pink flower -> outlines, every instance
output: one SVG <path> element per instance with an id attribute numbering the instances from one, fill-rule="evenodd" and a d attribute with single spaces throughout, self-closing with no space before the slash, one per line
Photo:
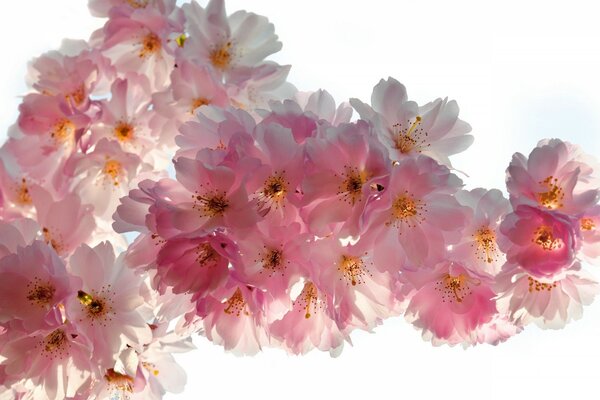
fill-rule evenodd
<path id="1" fill-rule="evenodd" d="M 310 281 L 304 281 L 300 294 L 295 297 L 292 308 L 280 319 L 271 323 L 269 331 L 271 336 L 290 352 L 296 354 L 304 354 L 316 348 L 322 351 L 329 351 L 335 354 L 341 350 L 345 341 L 351 342 L 348 334 L 341 330 L 336 323 L 331 302 L 331 298 L 326 296 L 323 292 L 319 291 L 314 283 Z"/>
<path id="2" fill-rule="evenodd" d="M 188 193 L 186 201 L 177 203 L 157 202 L 152 210 L 155 214 L 158 232 L 161 236 L 166 237 L 179 233 L 187 233 L 197 231 L 207 232 L 219 227 L 238 228 L 250 228 L 257 219 L 256 213 L 252 208 L 243 186 L 240 185 L 240 178 L 234 169 L 223 166 L 213 167 L 199 160 L 194 160 L 181 157 L 174 162 L 178 180 Z"/>
<path id="3" fill-rule="evenodd" d="M 178 20 L 170 19 L 158 9 L 148 7 L 138 9 L 128 14 L 112 13 L 102 32 L 103 36 L 102 51 L 103 55 L 109 58 L 121 75 L 130 72 L 148 76 L 151 86 L 154 90 L 163 90 L 168 83 L 168 78 L 174 66 L 174 51 L 177 46 L 177 38 L 180 34 L 182 28 Z"/>
<path id="4" fill-rule="evenodd" d="M 505 252 L 509 263 L 521 266 L 527 272 L 537 278 L 552 278 L 569 268 L 573 262 L 580 243 L 577 230 L 576 221 L 558 212 L 546 211 L 531 206 L 521 205 L 513 212 L 507 215 L 500 226 L 500 232 L 506 237 L 498 243 L 501 250 Z"/>
<path id="5" fill-rule="evenodd" d="M 591 262 L 595 262 L 600 255 L 600 205 L 597 205 L 585 211 L 579 219 L 582 246 L 581 253 Z"/>
<path id="6" fill-rule="evenodd" d="M 30 192 L 31 185 L 37 183 L 31 180 L 27 175 L 23 174 L 16 167 L 14 172 L 7 169 L 4 164 L 9 162 L 9 157 L 4 157 L 4 151 L 0 152 L 3 157 L 0 161 L 0 208 L 3 210 L 1 215 L 5 220 L 11 217 L 16 218 L 23 216 L 31 216 L 33 209 L 33 203 Z M 6 148 L 1 149 L 6 151 Z"/>
<path id="7" fill-rule="evenodd" d="M 92 207 L 88 205 L 82 205 L 80 198 L 75 194 L 69 194 L 59 201 L 54 200 L 51 195 L 40 187 L 33 187 L 31 191 L 33 202 L 37 212 L 37 221 L 41 227 L 43 239 L 61 256 L 67 256 L 81 244 L 86 242 L 90 237 L 95 227 L 94 219 L 92 213 Z"/>
<path id="8" fill-rule="evenodd" d="M 68 275 L 63 262 L 48 245 L 38 240 L 25 247 L 18 247 L 15 253 L 7 255 L 0 260 L 0 298 L 3 305 L 0 311 L 0 323 L 11 322 L 16 320 L 29 332 L 45 327 L 58 311 L 57 307 L 74 294 L 78 280 Z"/>
<path id="9" fill-rule="evenodd" d="M 28 335 L 15 332 L 5 334 L 6 338 L 1 339 L 8 341 L 4 346 L 0 345 L 0 358 L 4 358 L 3 365 L 9 383 L 26 377 L 31 384 L 27 389 L 32 398 L 45 398 L 53 400 L 58 400 L 75 396 L 78 392 L 87 390 L 90 382 L 91 372 L 96 370 L 89 357 L 92 352 L 92 345 L 78 330 L 75 325 L 56 320 L 44 329 L 38 330 Z"/>
<path id="10" fill-rule="evenodd" d="M 512 321 L 523 326 L 532 322 L 543 328 L 558 329 L 564 327 L 568 322 L 581 318 L 584 305 L 589 305 L 600 290 L 598 282 L 580 268 L 579 262 L 575 262 L 562 276 L 552 279 L 535 277 L 522 268 L 518 267 L 505 268 L 498 276 L 496 280 L 496 289 L 499 294 L 498 307 L 501 311 L 509 315 Z"/>
<path id="11" fill-rule="evenodd" d="M 73 190 L 80 195 L 83 203 L 93 205 L 95 216 L 107 219 L 114 213 L 119 198 L 125 196 L 131 183 L 140 171 L 140 165 L 141 161 L 137 155 L 124 152 L 116 141 L 110 141 L 103 138 L 94 148 L 92 152 L 79 156 L 72 160 L 74 173 L 76 177 L 76 184 Z"/>
<path id="12" fill-rule="evenodd" d="M 198 301 L 196 310 L 194 314 L 202 318 L 202 323 L 206 337 L 214 343 L 235 354 L 252 355 L 261 350 L 269 342 L 266 329 L 265 312 L 268 308 L 266 293 L 243 284 L 231 278 L 227 283 L 212 295 Z"/>
<path id="13" fill-rule="evenodd" d="M 205 236 L 172 238 L 166 241 L 158 253 L 155 264 L 156 274 L 154 281 L 157 288 L 164 290 L 165 287 L 171 287 L 174 293 L 190 293 L 203 296 L 214 290 L 224 283 L 229 274 L 228 266 L 231 258 L 235 257 L 236 245 L 221 233 L 213 233 Z"/>
<path id="14" fill-rule="evenodd" d="M 497 274 L 505 261 L 505 255 L 498 248 L 499 225 L 506 214 L 511 211 L 510 203 L 497 188 L 489 190 L 478 188 L 470 191 L 463 190 L 456 193 L 456 197 L 460 204 L 469 207 L 472 211 L 472 216 L 464 230 L 460 241 L 452 248 L 453 258 L 462 260 L 467 265 L 482 273 Z"/>
<path id="15" fill-rule="evenodd" d="M 325 90 L 321 89 L 314 92 L 298 92 L 295 97 L 300 107 L 306 112 L 311 112 L 321 120 L 325 120 L 330 124 L 335 126 L 342 124 L 350 123 L 353 112 L 352 108 L 348 102 L 344 102 L 336 106 L 334 98 Z"/>
<path id="16" fill-rule="evenodd" d="M 449 261 L 443 261 L 431 269 L 404 270 L 401 275 L 404 285 L 401 290 L 402 296 L 407 296 L 408 304 L 405 317 L 418 328 L 422 330 L 424 340 L 432 340 L 434 345 L 446 343 L 450 345 L 474 343 L 478 341 L 478 330 L 491 321 L 497 313 L 496 305 L 494 300 L 495 294 L 491 287 L 492 281 L 481 275 L 476 274 L 461 264 Z"/>
<path id="17" fill-rule="evenodd" d="M 321 293 L 331 300 L 332 311 L 339 328 L 348 331 L 356 327 L 369 330 L 380 324 L 383 319 L 400 313 L 399 305 L 396 300 L 393 292 L 395 284 L 395 280 L 391 274 L 377 271 L 373 259 L 373 252 L 368 244 L 363 241 L 359 241 L 353 245 L 343 246 L 337 238 L 331 237 L 314 242 L 310 247 L 310 265 L 308 271 L 309 276 Z"/>
<path id="18" fill-rule="evenodd" d="M 67 302 L 66 307 L 67 318 L 77 324 L 78 329 L 94 344 L 94 358 L 98 365 L 107 368 L 111 368 L 118 353 L 127 346 L 138 347 L 150 342 L 152 338 L 150 329 L 146 323 L 143 311 L 144 300 L 140 293 L 142 280 L 129 269 L 124 266 L 121 258 L 116 261 L 111 243 L 106 242 L 92 248 L 82 244 L 69 259 L 69 271 L 82 279 L 83 283 L 76 296 L 71 297 Z"/>
<path id="19" fill-rule="evenodd" d="M 49 151 L 53 152 L 60 150 L 66 151 L 67 154 L 73 151 L 75 144 L 88 127 L 90 121 L 89 117 L 72 109 L 69 103 L 60 97 L 36 94 L 30 94 L 24 97 L 22 104 L 19 107 L 20 114 L 18 121 L 18 125 L 24 134 L 29 135 L 40 135 Z"/>
<path id="20" fill-rule="evenodd" d="M 274 27 L 265 17 L 243 11 L 238 11 L 228 17 L 226 13 L 223 0 L 210 0 L 205 9 L 195 2 L 183 5 L 182 9 L 187 20 L 185 27 L 189 35 L 181 51 L 186 59 L 197 62 L 202 65 L 210 65 L 217 71 L 223 74 L 226 80 L 235 78 L 240 68 L 257 66 L 261 64 L 267 56 L 280 50 L 282 46 L 274 32 Z"/>
<path id="21" fill-rule="evenodd" d="M 119 13 L 130 14 L 138 9 L 145 8 L 153 8 L 158 10 L 163 14 L 167 15 L 175 9 L 176 1 L 174 0 L 90 0 L 88 4 L 92 15 L 99 17 L 108 17 L 111 11 L 115 13 L 115 8 Z"/>
<path id="22" fill-rule="evenodd" d="M 258 224 L 254 230 L 245 234 L 236 241 L 239 247 L 239 256 L 232 261 L 234 274 L 242 281 L 261 290 L 265 290 L 275 297 L 285 296 L 301 270 L 301 265 L 308 263 L 308 241 L 311 236 L 301 232 L 301 225 L 296 222 L 281 226 L 269 222 L 265 221 Z"/>
<path id="23" fill-rule="evenodd" d="M 559 211 L 572 215 L 580 213 L 597 203 L 599 196 L 598 188 L 588 185 L 594 180 L 592 162 L 578 147 L 557 139 L 553 139 L 540 142 L 527 158 L 521 153 L 515 153 L 507 171 L 507 187 L 510 194 L 510 200 L 514 207 L 523 204 Z"/>
<path id="24" fill-rule="evenodd" d="M 381 190 L 388 186 L 388 176 L 392 167 L 386 151 L 377 140 L 366 123 L 360 121 L 356 124 L 343 124 L 336 128 L 329 128 L 323 138 L 307 138 L 306 150 L 309 162 L 306 169 L 308 173 L 302 184 L 303 202 L 307 204 L 302 213 L 311 232 L 320 236 L 324 236 L 343 228 L 343 236 L 358 236 L 361 229 L 361 217 L 370 200 L 378 196 Z"/>
<path id="25" fill-rule="evenodd" d="M 408 100 L 406 89 L 401 83 L 390 77 L 387 81 L 382 79 L 373 89 L 370 106 L 357 99 L 351 99 L 351 104 L 358 112 L 361 118 L 373 122 L 382 142 L 390 151 L 392 159 L 399 160 L 410 155 L 424 154 L 433 158 L 440 163 L 450 166 L 449 156 L 463 151 L 473 143 L 473 136 L 466 134 L 471 131 L 470 125 L 458 118 L 459 109 L 455 100 L 438 99 L 423 106 L 419 106 L 414 102 Z"/>
<path id="26" fill-rule="evenodd" d="M 379 270 L 397 271 L 407 263 L 419 267 L 430 267 L 445 257 L 447 246 L 458 241 L 471 211 L 458 203 L 453 195 L 462 186 L 462 182 L 444 166 L 425 156 L 419 156 L 415 158 L 406 158 L 392 168 L 388 185 L 364 218 L 365 234 L 373 243 L 375 264 Z"/>

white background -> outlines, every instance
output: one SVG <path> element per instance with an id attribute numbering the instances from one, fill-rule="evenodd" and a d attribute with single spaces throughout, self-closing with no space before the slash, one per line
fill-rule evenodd
<path id="1" fill-rule="evenodd" d="M 598 157 L 600 153 L 600 30 L 594 2 L 512 1 L 493 2 L 441 1 L 304 1 L 228 0 L 229 13 L 242 8 L 270 17 L 285 47 L 274 59 L 294 65 L 289 79 L 302 90 L 326 88 L 340 101 L 354 96 L 369 101 L 372 86 L 390 74 L 406 84 L 411 98 L 422 103 L 444 95 L 458 100 L 462 118 L 472 124 L 476 143 L 464 154 L 455 158 L 455 167 L 470 174 L 468 186 L 503 187 L 505 169 L 513 151 L 529 152 L 539 138 L 557 137 L 578 143 Z M 200 349 L 178 358 L 188 373 L 188 385 L 184 394 L 167 396 L 168 399 L 283 399 L 320 398 L 493 399 L 599 399 L 600 387 L 600 301 L 585 310 L 584 318 L 559 331 L 543 331 L 533 326 L 500 347 L 482 346 L 471 349 L 436 347 L 422 341 L 417 331 L 400 319 L 389 320 L 373 334 L 358 333 L 353 336 L 354 347 L 348 346 L 337 360 L 319 352 L 302 357 L 289 356 L 274 349 L 252 358 L 237 358 L 201 338 L 195 341 Z M 15 0 L 3 2 L 0 17 L 0 135 L 15 121 L 27 59 L 58 46 L 62 37 L 84 38 L 102 22 L 88 16 L 85 0 Z"/>

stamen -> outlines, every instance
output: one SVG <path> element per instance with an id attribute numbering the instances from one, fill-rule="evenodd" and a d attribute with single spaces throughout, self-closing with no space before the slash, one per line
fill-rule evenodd
<path id="1" fill-rule="evenodd" d="M 222 216 L 229 206 L 229 202 L 224 191 L 219 193 L 220 192 L 208 192 L 203 195 L 197 194 L 191 197 L 196 201 L 192 207 L 193 209 L 198 210 L 203 217 L 211 217 Z"/>
<path id="2" fill-rule="evenodd" d="M 115 160 L 107 159 L 102 172 L 106 175 L 107 178 L 111 179 L 114 186 L 119 186 L 120 182 L 119 181 L 123 173 L 122 166 L 120 162 Z"/>
<path id="3" fill-rule="evenodd" d="M 537 228 L 531 241 L 536 244 L 540 246 L 543 250 L 548 251 L 552 251 L 558 249 L 562 247 L 562 239 L 555 239 L 553 236 L 553 232 L 551 228 L 547 226 L 541 226 Z"/>
<path id="4" fill-rule="evenodd" d="M 305 319 L 308 319 L 312 316 L 311 311 L 312 306 L 313 312 L 317 312 L 319 308 L 323 309 L 324 305 L 322 301 L 318 298 L 318 292 L 316 286 L 311 282 L 306 282 L 300 295 L 294 300 L 293 305 L 299 307 L 299 311 L 305 311 Z"/>
<path id="5" fill-rule="evenodd" d="M 62 254 L 64 250 L 64 246 L 60 235 L 53 235 L 48 227 L 43 227 L 42 230 L 42 234 L 44 238 L 44 241 L 52 247 L 58 254 Z"/>
<path id="6" fill-rule="evenodd" d="M 341 259 L 339 262 L 338 269 L 342 274 L 345 279 L 350 282 L 352 286 L 364 283 L 364 275 L 370 275 L 367 270 L 364 261 L 359 257 L 352 256 L 346 255 L 342 255 Z"/>
<path id="7" fill-rule="evenodd" d="M 563 203 L 564 193 L 562 189 L 558 184 L 558 179 L 553 177 L 554 176 L 550 176 L 543 180 L 538 183 L 547 189 L 547 191 L 539 192 L 537 194 L 538 200 L 540 205 L 547 208 L 552 210 L 557 209 L 563 207 Z"/>
<path id="8" fill-rule="evenodd" d="M 211 267 L 216 265 L 216 260 L 218 256 L 217 252 L 215 251 L 209 243 L 202 243 L 197 246 L 195 250 L 196 256 L 196 262 L 202 267 Z"/>
<path id="9" fill-rule="evenodd" d="M 361 171 L 355 167 L 344 166 L 345 170 L 344 174 L 345 178 L 339 188 L 337 194 L 340 195 L 343 201 L 348 203 L 353 206 L 362 199 L 362 189 L 368 178 L 368 175 L 366 171 Z"/>
<path id="10" fill-rule="evenodd" d="M 224 310 L 225 313 L 231 315 L 238 317 L 243 313 L 245 315 L 250 315 L 245 306 L 247 306 L 240 289 L 237 288 L 233 295 L 226 301 L 227 306 Z"/>
<path id="11" fill-rule="evenodd" d="M 488 227 L 482 227 L 477 230 L 473 236 L 475 240 L 477 247 L 477 252 L 482 254 L 477 257 L 488 263 L 492 263 L 496 258 L 498 254 L 498 250 L 496 245 L 496 241 L 495 232 Z"/>
<path id="12" fill-rule="evenodd" d="M 115 126 L 113 132 L 118 141 L 122 143 L 129 142 L 134 139 L 134 134 L 135 130 L 133 126 L 129 123 L 123 121 L 119 121 Z"/>
<path id="13" fill-rule="evenodd" d="M 64 144 L 69 145 L 74 142 L 75 134 L 76 129 L 74 124 L 68 119 L 62 119 L 57 122 L 50 133 L 52 139 L 58 144 Z"/>
<path id="14" fill-rule="evenodd" d="M 65 331 L 61 329 L 57 329 L 48 334 L 44 339 L 42 343 L 43 349 L 49 356 L 54 357 L 61 356 L 67 350 L 69 343 Z"/>
<path id="15" fill-rule="evenodd" d="M 90 321 L 92 325 L 95 323 L 99 323 L 104 326 L 107 326 L 107 323 L 112 320 L 113 309 L 109 300 L 113 295 L 110 283 L 105 287 L 103 286 L 100 292 L 90 294 L 80 290 L 78 290 L 77 297 L 87 315 L 88 320 Z"/>
<path id="16" fill-rule="evenodd" d="M 557 286 L 557 282 L 549 283 L 543 283 L 538 281 L 531 277 L 528 277 L 529 285 L 529 292 L 533 292 L 534 291 L 538 292 L 543 291 L 550 291 Z"/>
<path id="17" fill-rule="evenodd" d="M 587 231 L 591 231 L 595 229 L 596 226 L 592 218 L 581 218 L 580 223 L 581 230 Z"/>
<path id="18" fill-rule="evenodd" d="M 178 36 L 175 40 L 178 46 L 180 47 L 184 47 L 184 45 L 187 39 L 187 37 L 184 32 L 182 34 Z"/>
<path id="19" fill-rule="evenodd" d="M 393 202 L 391 212 L 391 221 L 386 222 L 386 226 L 394 225 L 397 229 L 405 224 L 409 227 L 414 227 L 424 221 L 424 214 L 426 211 L 425 205 L 422 201 L 415 199 L 406 192 L 403 194 L 398 196 Z"/>
<path id="20" fill-rule="evenodd" d="M 16 193 L 17 191 L 17 203 L 21 205 L 28 205 L 32 204 L 32 199 L 28 188 L 27 183 L 25 178 L 22 178 L 21 181 L 17 186 Z"/>
<path id="21" fill-rule="evenodd" d="M 419 126 L 422 120 L 421 116 L 417 116 L 412 124 L 407 128 L 403 128 L 401 123 L 394 124 L 392 127 L 392 132 L 395 143 L 395 148 L 403 154 L 407 154 L 414 150 L 419 153 L 422 153 L 423 148 L 431 146 L 427 142 L 428 133 L 423 131 Z"/>
<path id="22" fill-rule="evenodd" d="M 202 97 L 199 97 L 192 100 L 192 104 L 190 108 L 190 113 L 193 115 L 196 109 L 202 106 L 210 104 L 210 100 L 206 98 Z"/>
<path id="23" fill-rule="evenodd" d="M 265 271 L 267 271 L 270 278 L 275 272 L 280 272 L 283 277 L 285 269 L 289 262 L 284 257 L 282 249 L 276 249 L 272 248 L 268 249 L 265 245 L 265 252 L 263 252 L 260 260 L 255 260 L 255 262 L 261 262 L 263 269 L 258 272 L 261 274 Z"/>
<path id="24" fill-rule="evenodd" d="M 139 58 L 146 58 L 160 51 L 162 46 L 160 39 L 157 35 L 150 31 L 143 39 L 141 43 L 142 47 L 139 52 Z"/>
<path id="25" fill-rule="evenodd" d="M 56 289 L 51 283 L 47 282 L 43 283 L 38 277 L 34 277 L 34 280 L 27 284 L 28 291 L 27 298 L 32 304 L 36 304 L 38 306 L 44 307 L 51 304 L 55 293 Z"/>
<path id="26" fill-rule="evenodd" d="M 228 68 L 232 60 L 232 56 L 231 51 L 232 47 L 232 43 L 233 42 L 229 41 L 217 48 L 212 51 L 209 56 L 211 62 L 214 67 L 221 70 L 224 70 Z"/>
<path id="27" fill-rule="evenodd" d="M 479 281 L 470 278 L 462 273 L 456 276 L 445 274 L 440 281 L 436 282 L 435 289 L 441 293 L 443 303 L 450 302 L 462 303 L 468 295 L 472 294 L 471 285 L 480 285 Z"/>
<path id="28" fill-rule="evenodd" d="M 156 369 L 156 365 L 152 363 L 143 361 L 145 362 L 142 362 L 142 366 L 151 373 L 155 376 L 159 375 L 159 371 L 160 370 Z"/>
<path id="29" fill-rule="evenodd" d="M 116 372 L 113 368 L 109 368 L 104 377 L 109 384 L 113 386 L 118 390 L 132 393 L 133 391 L 134 379 L 127 375 Z"/>
<path id="30" fill-rule="evenodd" d="M 256 194 L 258 212 L 261 217 L 265 216 L 270 212 L 272 208 L 278 209 L 285 206 L 284 202 L 289 184 L 291 184 L 284 179 L 285 170 L 280 173 L 269 176 L 265 181 L 262 189 Z"/>
<path id="31" fill-rule="evenodd" d="M 86 93 L 85 86 L 82 84 L 75 90 L 69 94 L 65 96 L 65 98 L 69 103 L 73 103 L 77 106 L 80 106 L 85 100 L 87 98 Z"/>

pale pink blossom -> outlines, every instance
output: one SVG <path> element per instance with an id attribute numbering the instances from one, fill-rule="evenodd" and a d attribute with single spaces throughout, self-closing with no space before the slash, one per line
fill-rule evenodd
<path id="1" fill-rule="evenodd" d="M 579 218 L 579 226 L 581 234 L 581 244 L 582 242 L 581 253 L 591 262 L 596 264 L 597 260 L 600 255 L 600 205 L 597 205 L 585 211 Z"/>
<path id="2" fill-rule="evenodd" d="M 469 207 L 472 211 L 472 215 L 464 229 L 459 243 L 453 245 L 452 253 L 455 259 L 459 259 L 476 270 L 494 275 L 498 272 L 506 260 L 504 253 L 499 250 L 498 246 L 499 226 L 505 215 L 511 212 L 510 204 L 500 191 L 496 189 L 489 190 L 479 188 L 469 191 L 462 190 L 456 193 L 456 197 L 461 205 Z"/>
<path id="3" fill-rule="evenodd" d="M 378 141 L 367 123 L 360 121 L 356 124 L 345 124 L 327 129 L 322 138 L 308 138 L 306 144 L 307 162 L 305 168 L 307 175 L 302 185 L 304 207 L 302 213 L 310 231 L 320 237 L 343 229 L 343 236 L 358 236 L 362 227 L 361 217 L 370 201 L 379 196 L 380 192 L 388 185 L 388 179 L 392 166 L 385 149 Z"/>
<path id="4" fill-rule="evenodd" d="M 83 205 L 80 198 L 75 194 L 70 194 L 59 200 L 53 199 L 51 195 L 40 187 L 35 187 L 31 188 L 32 200 L 37 213 L 37 221 L 41 228 L 43 240 L 47 243 L 61 256 L 66 256 L 73 252 L 79 245 L 86 242 L 90 237 L 95 227 L 92 207 L 88 205 Z"/>
<path id="5" fill-rule="evenodd" d="M 503 236 L 499 242 L 500 250 L 506 253 L 506 258 L 509 263 L 521 266 L 525 271 L 538 278 L 553 278 L 571 267 L 581 243 L 578 232 L 577 221 L 561 213 L 541 209 L 525 205 L 517 206 L 515 211 L 505 217 L 500 226 L 500 231 Z"/>
<path id="6" fill-rule="evenodd" d="M 231 78 L 226 85 L 231 104 L 252 113 L 258 117 L 260 113 L 257 109 L 268 108 L 270 103 L 274 101 L 282 101 L 285 99 L 293 98 L 297 90 L 287 79 L 291 66 L 287 65 L 282 66 L 272 62 L 266 62 L 256 67 L 250 67 L 238 68 L 236 72 L 236 76 Z"/>
<path id="7" fill-rule="evenodd" d="M 210 65 L 217 71 L 222 74 L 226 80 L 235 79 L 240 69 L 257 66 L 261 64 L 266 57 L 280 50 L 282 46 L 274 32 L 274 26 L 265 17 L 243 11 L 238 11 L 227 17 L 223 0 L 210 0 L 206 8 L 202 8 L 195 0 L 188 4 L 184 4 L 182 8 L 186 18 L 185 31 L 189 34 L 181 51 L 182 55 L 189 60 L 197 62 L 203 65 Z"/>
<path id="8" fill-rule="evenodd" d="M 599 198 L 598 188 L 589 184 L 598 178 L 598 169 L 579 147 L 557 139 L 540 141 L 527 158 L 521 153 L 515 153 L 507 170 L 507 186 L 513 207 L 523 204 L 559 211 L 572 215 L 580 213 L 597 203 Z"/>
<path id="9" fill-rule="evenodd" d="M 63 262 L 47 244 L 36 241 L 25 247 L 18 247 L 15 253 L 4 256 L 0 261 L 0 300 L 3 305 L 0 311 L 0 323 L 18 321 L 28 333 L 49 325 L 47 320 L 52 320 L 57 312 L 57 307 L 75 293 L 78 280 L 69 276 Z"/>
<path id="10" fill-rule="evenodd" d="M 506 268 L 497 276 L 495 288 L 499 295 L 497 302 L 499 310 L 510 316 L 511 320 L 520 325 L 525 325 L 533 322 L 543 328 L 558 329 L 563 327 L 572 320 L 576 320 L 582 318 L 583 306 L 591 304 L 596 294 L 600 293 L 600 287 L 597 281 L 586 272 L 582 270 L 578 261 L 564 273 L 555 279 L 539 278 L 531 275 L 521 267 L 515 266 Z"/>
<path id="11" fill-rule="evenodd" d="M 471 131 L 470 125 L 458 118 L 459 109 L 455 100 L 437 99 L 420 107 L 413 101 L 408 100 L 406 89 L 401 83 L 390 77 L 387 81 L 383 79 L 374 87 L 370 106 L 357 99 L 351 99 L 351 104 L 357 111 L 361 118 L 373 122 L 383 144 L 389 149 L 391 158 L 398 161 L 407 156 L 422 154 L 429 156 L 441 163 L 450 166 L 449 156 L 456 154 L 465 150 L 473 143 L 473 136 L 467 134 Z"/>
<path id="12" fill-rule="evenodd" d="M 109 369 L 120 351 L 127 345 L 137 348 L 150 342 L 152 338 L 151 331 L 146 323 L 143 311 L 144 300 L 141 294 L 142 279 L 134 274 L 134 272 L 123 265 L 122 256 L 116 260 L 112 246 L 107 241 L 93 248 L 86 245 L 81 245 L 69 259 L 69 271 L 83 282 L 76 295 L 70 298 L 66 304 L 67 318 L 77 324 L 78 329 L 94 344 L 94 359 L 99 366 Z"/>
<path id="13" fill-rule="evenodd" d="M 89 0 L 88 5 L 92 15 L 98 17 L 108 17 L 110 13 L 117 11 L 124 14 L 129 14 L 138 9 L 145 8 L 154 8 L 158 10 L 163 14 L 168 15 L 175 9 L 176 4 L 176 0 Z"/>
<path id="14" fill-rule="evenodd" d="M 469 207 L 460 206 L 454 195 L 462 185 L 460 179 L 449 171 L 447 167 L 440 165 L 434 160 L 425 156 L 419 156 L 415 158 L 405 158 L 392 168 L 388 186 L 382 191 L 379 199 L 372 204 L 371 211 L 365 215 L 365 234 L 373 244 L 375 264 L 379 270 L 397 271 L 407 264 L 418 267 L 431 267 L 444 258 L 448 246 L 459 240 L 470 213 Z"/>
<path id="15" fill-rule="evenodd" d="M 403 284 L 400 296 L 408 298 L 408 303 L 405 318 L 421 330 L 424 339 L 430 341 L 435 345 L 446 344 L 452 345 L 461 344 L 469 344 L 478 341 L 478 334 L 481 328 L 492 321 L 497 312 L 496 305 L 494 298 L 496 294 L 491 287 L 493 281 L 487 277 L 475 273 L 462 264 L 449 261 L 443 261 L 431 269 L 406 269 L 402 272 L 401 277 Z"/>
<path id="16" fill-rule="evenodd" d="M 18 218 L 10 221 L 6 220 L 0 220 L 0 258 L 12 253 L 16 253 L 19 247 L 24 247 L 31 244 L 38 237 L 40 229 L 38 224 L 34 220 L 27 218 Z"/>

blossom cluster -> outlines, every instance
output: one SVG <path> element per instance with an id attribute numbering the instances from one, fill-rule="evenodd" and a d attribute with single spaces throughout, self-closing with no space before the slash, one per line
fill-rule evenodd
<path id="1" fill-rule="evenodd" d="M 467 188 L 449 158 L 472 145 L 471 126 L 460 119 L 456 101 L 439 98 L 422 105 L 408 99 L 406 88 L 392 77 L 375 85 L 369 104 L 355 98 L 338 105 L 327 91 L 299 92 L 286 79 L 290 68 L 266 59 L 282 47 L 267 18 L 241 10 L 228 16 L 222 0 L 178 6 L 174 0 L 89 0 L 90 11 L 107 22 L 86 41 L 65 41 L 60 50 L 45 54 L 31 62 L 27 78 L 32 91 L 23 98 L 18 119 L 0 153 L 0 398 L 97 399 L 111 398 L 154 399 L 182 390 L 186 376 L 171 354 L 192 349 L 191 335 L 196 333 L 236 354 L 251 355 L 270 345 L 298 355 L 316 349 L 338 355 L 355 329 L 371 331 L 389 317 L 403 315 L 432 344 L 467 345 L 502 343 L 532 322 L 543 328 L 559 328 L 582 315 L 582 308 L 592 301 L 600 286 L 585 269 L 600 262 L 600 165 L 577 146 L 557 139 L 541 141 L 529 155 L 515 154 L 507 170 L 507 198 L 499 189 Z"/>

